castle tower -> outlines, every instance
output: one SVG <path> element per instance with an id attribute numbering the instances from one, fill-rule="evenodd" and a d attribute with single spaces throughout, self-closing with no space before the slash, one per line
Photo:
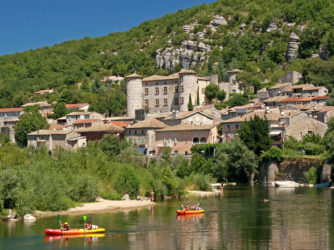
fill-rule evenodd
<path id="1" fill-rule="evenodd" d="M 143 90 L 142 81 L 143 77 L 137 74 L 132 74 L 128 76 L 126 76 L 127 86 L 126 84 L 127 92 L 127 116 L 135 117 L 135 110 L 144 108 L 143 107 Z"/>
<path id="2" fill-rule="evenodd" d="M 196 104 L 197 83 L 197 76 L 195 71 L 191 70 L 183 70 L 178 73 L 179 75 L 179 84 L 178 88 L 179 92 L 179 110 L 182 111 L 188 111 L 189 94 L 190 96 L 191 94 L 192 103 L 194 107 Z"/>

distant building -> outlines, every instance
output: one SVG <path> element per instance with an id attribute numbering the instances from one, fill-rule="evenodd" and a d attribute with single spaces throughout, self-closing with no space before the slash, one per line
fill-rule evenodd
<path id="1" fill-rule="evenodd" d="M 15 138 L 14 135 L 15 133 L 14 128 L 15 124 L 19 121 L 19 117 L 23 114 L 23 108 L 2 108 L 4 109 L 0 109 L 0 132 L 5 134 L 10 137 L 11 142 L 15 142 Z"/>
<path id="2" fill-rule="evenodd" d="M 281 76 L 279 83 L 287 83 L 296 84 L 301 78 L 302 80 L 302 76 L 299 72 L 295 71 L 291 71 Z"/>
<path id="3" fill-rule="evenodd" d="M 204 125 L 178 124 L 180 125 L 170 126 L 156 131 L 156 154 L 160 155 L 164 147 L 169 147 L 172 154 L 177 155 L 175 154 L 187 155 L 191 154 L 191 146 L 199 144 L 210 144 L 217 143 L 218 139 L 217 124 L 211 125 Z"/>
<path id="4" fill-rule="evenodd" d="M 220 89 L 225 91 L 226 93 L 226 99 L 229 99 L 231 95 L 231 94 L 238 93 L 243 93 L 243 89 L 241 89 L 238 81 L 236 77 L 238 73 L 242 72 L 242 71 L 238 69 L 234 69 L 232 70 L 227 72 L 228 82 L 223 82 L 219 83 L 219 87 Z"/>
<path id="5" fill-rule="evenodd" d="M 31 103 L 27 103 L 21 106 L 23 108 L 30 106 L 32 106 L 37 105 L 41 107 L 40 113 L 45 117 L 46 117 L 51 114 L 53 113 L 52 105 L 50 104 L 45 101 L 41 102 L 37 102 Z"/>
<path id="6" fill-rule="evenodd" d="M 53 93 L 53 89 L 46 89 L 48 90 L 43 90 L 37 91 L 33 94 L 40 95 L 49 94 Z"/>
<path id="7" fill-rule="evenodd" d="M 178 73 L 168 76 L 161 76 L 155 75 L 144 78 L 142 76 L 135 74 L 130 75 L 126 77 L 127 83 L 127 115 L 131 117 L 135 117 L 135 110 L 144 109 L 152 115 L 162 113 L 167 113 L 174 110 L 183 111 L 188 111 L 188 107 L 189 97 L 191 96 L 192 103 L 195 107 L 197 100 L 197 92 L 199 97 L 199 102 L 201 105 L 205 104 L 205 88 L 210 82 L 209 78 L 203 77 L 198 77 L 195 71 L 189 70 L 183 70 Z"/>
<path id="8" fill-rule="evenodd" d="M 66 123 L 67 125 L 72 124 L 76 121 L 81 120 L 89 120 L 93 119 L 98 120 L 103 120 L 104 118 L 104 116 L 98 113 L 94 112 L 73 112 L 66 115 Z M 63 118 L 56 119 L 59 124 L 62 124 Z"/>
<path id="9" fill-rule="evenodd" d="M 121 140 L 122 139 L 124 138 L 124 129 L 115 125 L 111 124 L 100 124 L 89 127 L 75 130 L 73 130 L 86 138 L 88 144 L 88 141 L 100 141 L 106 135 L 112 135 L 119 136 Z"/>
<path id="10" fill-rule="evenodd" d="M 33 146 L 34 148 L 38 148 L 42 146 L 45 146 L 49 152 L 52 152 L 59 148 L 72 151 L 82 147 L 86 147 L 86 137 L 80 136 L 80 134 L 71 130 L 38 130 L 27 135 L 28 142 L 28 146 Z"/>

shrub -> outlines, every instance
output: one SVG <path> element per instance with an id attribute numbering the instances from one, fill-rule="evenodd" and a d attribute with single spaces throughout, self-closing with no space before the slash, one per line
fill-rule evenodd
<path id="1" fill-rule="evenodd" d="M 137 176 L 132 168 L 128 166 L 124 166 L 126 167 L 122 167 L 116 175 L 113 181 L 115 190 L 119 193 L 123 194 L 124 193 L 128 193 L 131 198 L 135 198 L 138 194 L 139 192 L 139 188 L 140 184 Z"/>
<path id="2" fill-rule="evenodd" d="M 304 174 L 309 184 L 316 184 L 317 182 L 317 169 L 315 167 L 311 167 L 308 172 L 304 172 Z"/>
<path id="3" fill-rule="evenodd" d="M 279 163 L 280 162 L 283 160 L 283 152 L 280 148 L 276 147 L 271 147 L 270 149 L 263 154 L 261 155 L 260 160 L 263 162 L 270 162 L 274 161 Z"/>

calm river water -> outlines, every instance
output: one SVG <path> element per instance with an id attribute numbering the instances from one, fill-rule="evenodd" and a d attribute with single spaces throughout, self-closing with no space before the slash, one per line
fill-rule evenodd
<path id="1" fill-rule="evenodd" d="M 165 201 L 156 206 L 123 212 L 115 212 L 95 214 L 87 214 L 88 219 L 108 230 L 103 237 L 69 238 L 45 238 L 44 233 L 44 228 L 57 228 L 59 224 L 56 216 L 42 219 L 32 224 L 26 224 L 22 222 L 0 224 L 0 249 L 55 249 L 59 248 L 78 249 L 190 249 L 334 249 L 334 213 L 332 203 L 334 196 L 334 189 L 299 188 L 291 189 L 253 187 L 232 187 L 225 190 L 224 195 L 204 198 L 189 198 L 190 203 L 201 201 L 207 213 L 201 216 L 183 217 L 177 217 L 175 211 L 181 204 L 185 204 L 184 200 Z M 67 221 L 73 227 L 82 226 L 82 215 L 78 216 L 63 216 L 62 221 Z M 270 199 L 266 204 L 263 199 Z"/>

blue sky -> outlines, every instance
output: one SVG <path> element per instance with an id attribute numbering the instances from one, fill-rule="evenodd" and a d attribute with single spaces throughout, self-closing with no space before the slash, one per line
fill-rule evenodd
<path id="1" fill-rule="evenodd" d="M 65 41 L 82 38 L 86 36 L 93 37 L 102 36 L 114 32 L 127 30 L 138 25 L 143 21 L 157 18 L 169 13 L 175 12 L 179 9 L 183 9 L 204 3 L 211 3 L 215 0 L 110 0 L 2 0 L 0 6 L 0 55 L 9 54 L 56 44 Z"/>

